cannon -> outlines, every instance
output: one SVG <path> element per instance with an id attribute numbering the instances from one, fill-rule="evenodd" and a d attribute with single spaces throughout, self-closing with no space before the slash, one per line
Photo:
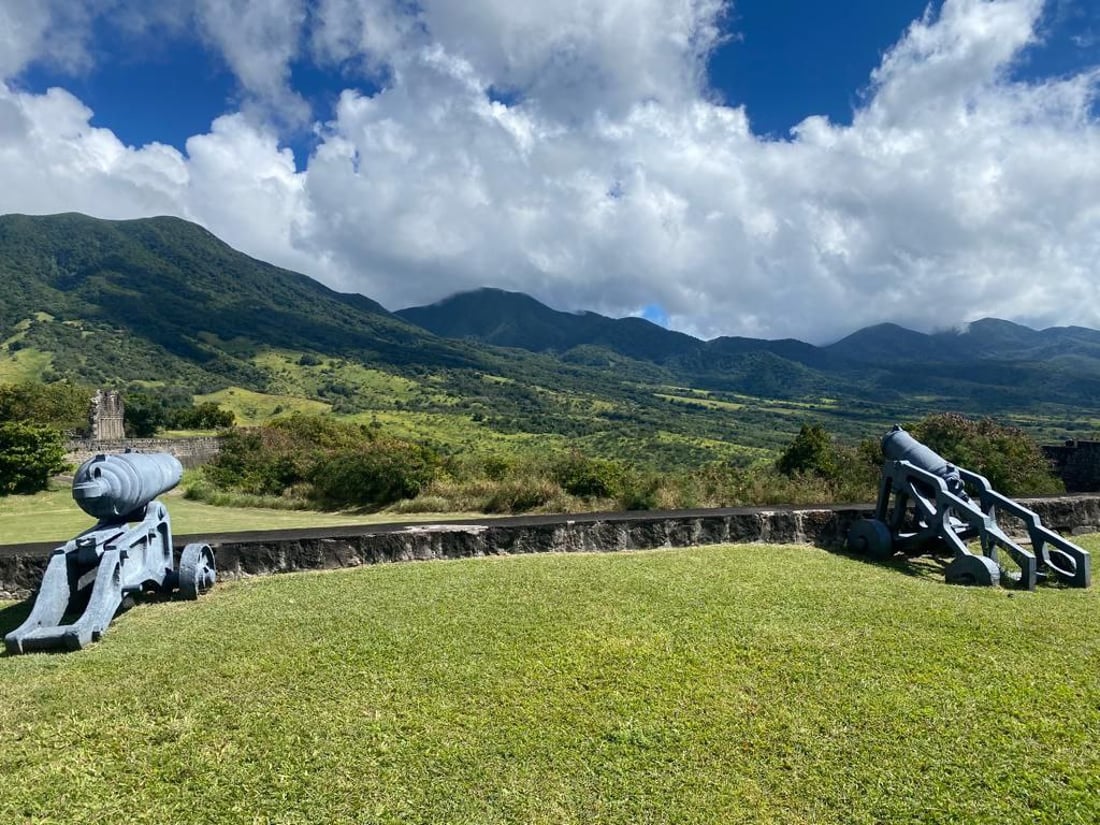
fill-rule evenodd
<path id="1" fill-rule="evenodd" d="M 874 518 L 856 521 L 849 530 L 847 544 L 850 551 L 881 560 L 900 554 L 914 556 L 929 553 L 954 555 L 944 570 L 947 583 L 988 586 L 1002 585 L 1033 591 L 1039 581 L 1054 579 L 1073 587 L 1090 587 L 1091 565 L 1089 553 L 1043 525 L 1038 514 L 993 489 L 986 477 L 953 465 L 897 425 L 881 441 L 885 458 Z M 1013 540 L 997 522 L 997 512 L 1010 514 L 1021 520 L 1027 532 L 1030 550 Z M 1005 551 L 1019 570 L 1003 571 L 999 553 Z M 978 540 L 982 552 L 973 552 L 967 543 Z"/>
<path id="2" fill-rule="evenodd" d="M 8 654 L 54 649 L 78 650 L 101 637 L 116 614 L 130 605 L 135 595 L 151 590 L 193 599 L 213 585 L 216 577 L 214 555 L 208 544 L 192 543 L 183 548 L 178 567 L 175 563 L 168 510 L 155 498 L 173 488 L 181 479 L 182 467 L 176 457 L 161 453 L 144 454 L 129 451 L 119 454 L 101 454 L 82 464 L 73 478 L 72 495 L 78 506 L 98 521 L 93 527 L 53 551 L 27 620 L 4 637 Z"/>

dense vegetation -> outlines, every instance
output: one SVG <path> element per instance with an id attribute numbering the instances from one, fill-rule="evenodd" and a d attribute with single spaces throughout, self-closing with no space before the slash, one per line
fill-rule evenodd
<path id="1" fill-rule="evenodd" d="M 86 389 L 64 383 L 45 385 L 34 383 L 0 386 L 0 496 L 15 494 L 31 494 L 47 488 L 50 477 L 66 468 L 64 438 L 65 433 L 82 433 L 87 426 L 87 413 L 90 394 Z"/>
<path id="2" fill-rule="evenodd" d="M 868 329 L 826 348 L 797 342 L 725 338 L 704 342 L 636 320 L 556 312 L 523 295 L 486 291 L 395 315 L 362 296 L 338 294 L 307 278 L 241 255 L 195 225 L 173 218 L 105 222 L 78 215 L 0 217 L 0 381 L 68 388 L 71 404 L 48 414 L 50 426 L 71 432 L 85 428 L 87 386 L 124 388 L 129 435 L 262 424 L 293 412 L 330 413 L 351 426 L 368 426 L 370 449 L 301 448 L 283 482 L 249 486 L 208 478 L 196 495 L 248 495 L 325 507 L 351 501 L 370 507 L 398 498 L 505 509 L 554 508 L 578 499 L 592 506 L 652 506 L 866 498 L 877 461 L 873 441 L 891 425 L 952 409 L 979 416 L 995 410 L 998 421 L 1054 442 L 1095 429 L 1092 400 L 1100 390 L 1100 333 L 1079 329 L 1032 330 L 996 321 L 977 322 L 969 331 L 925 336 L 890 327 Z M 987 432 L 983 446 L 955 459 L 1027 491 L 1045 489 L 975 457 L 1003 447 Z M 386 489 L 364 487 L 399 455 L 416 470 Z M 810 453 L 793 452 L 777 469 L 773 460 L 798 440 Z M 41 413 L 12 412 L 12 420 L 43 421 Z M 424 326 L 458 338 L 440 338 Z"/>
<path id="3" fill-rule="evenodd" d="M 159 388 L 149 389 L 136 387 L 124 393 L 124 420 L 126 436 L 136 438 L 147 438 L 155 436 L 163 430 L 213 430 L 232 427 L 235 422 L 235 415 L 212 402 L 193 403 L 191 392 L 178 388 Z"/>
<path id="4" fill-rule="evenodd" d="M 878 443 L 868 439 L 854 446 L 841 443 L 818 425 L 805 425 L 775 462 L 741 466 L 730 461 L 659 472 L 626 462 L 589 456 L 569 445 L 506 457 L 475 451 L 447 455 L 417 442 L 384 434 L 383 427 L 340 421 L 332 417 L 297 414 L 224 434 L 222 453 L 188 486 L 189 497 L 214 503 L 266 504 L 280 507 L 377 508 L 393 504 L 399 512 L 448 511 L 514 512 L 601 509 L 663 509 L 788 503 L 792 504 L 870 501 L 876 494 L 882 455 Z M 987 474 L 1000 491 L 1010 496 L 1057 492 L 1061 488 L 1032 439 L 1020 430 L 956 415 L 930 416 L 912 425 L 913 431 L 950 460 Z"/>
<path id="5" fill-rule="evenodd" d="M 0 422 L 32 423 L 66 433 L 85 435 L 89 425 L 89 403 L 94 391 L 89 388 L 64 382 L 48 384 L 25 382 L 18 384 L 0 384 Z"/>
<path id="6" fill-rule="evenodd" d="M 65 470 L 66 437 L 87 436 L 89 425 L 89 405 L 94 391 L 88 387 L 62 382 L 47 384 L 25 382 L 18 384 L 0 384 L 0 495 L 35 493 L 46 489 L 50 476 Z M 168 427 L 191 430 L 230 427 L 234 421 L 234 415 L 210 402 L 193 404 L 191 394 L 185 391 L 139 391 L 126 394 L 125 421 L 127 435 L 147 438 Z"/>
<path id="7" fill-rule="evenodd" d="M 3 420 L 0 424 L 0 496 L 12 494 L 30 494 L 46 489 L 51 476 L 65 469 L 65 448 L 63 438 L 57 430 L 37 424 Z"/>
<path id="8" fill-rule="evenodd" d="M 1064 492 L 1064 485 L 1050 473 L 1050 465 L 1037 443 L 1019 428 L 1003 425 L 989 418 L 972 420 L 955 412 L 926 417 L 911 428 L 912 435 L 942 455 L 949 461 L 986 477 L 994 488 L 1009 496 L 1042 495 Z"/>

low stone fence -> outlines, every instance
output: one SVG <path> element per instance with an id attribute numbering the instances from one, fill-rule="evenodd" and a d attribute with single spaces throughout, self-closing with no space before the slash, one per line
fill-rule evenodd
<path id="1" fill-rule="evenodd" d="M 190 541 L 207 541 L 215 550 L 220 578 L 228 578 L 401 561 L 447 559 L 535 552 L 601 552 L 728 543 L 796 543 L 836 549 L 842 546 L 851 523 L 872 513 L 871 505 L 789 509 L 763 508 L 539 516 L 438 523 L 405 523 L 267 532 L 174 537 L 178 548 Z M 0 598 L 26 598 L 39 584 L 53 543 L 0 547 Z M 1100 496 L 1075 496 L 1024 501 L 1051 528 L 1066 535 L 1100 530 Z"/>
<path id="2" fill-rule="evenodd" d="M 101 453 L 111 453 L 122 452 L 128 449 L 145 452 L 162 452 L 172 454 L 187 468 L 194 467 L 211 460 L 217 455 L 220 449 L 220 439 L 216 436 L 172 439 L 164 438 L 108 440 L 96 441 L 89 439 L 74 439 L 68 442 L 66 460 L 71 463 L 78 465 Z"/>

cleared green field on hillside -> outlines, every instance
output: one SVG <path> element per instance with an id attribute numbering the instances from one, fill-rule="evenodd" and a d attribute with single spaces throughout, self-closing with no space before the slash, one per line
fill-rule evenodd
<path id="1" fill-rule="evenodd" d="M 1100 678 L 1100 588 L 1026 593 L 948 587 L 930 572 L 882 568 L 808 548 L 759 545 L 597 555 L 550 555 L 395 565 L 227 582 L 196 603 L 147 603 L 120 617 L 102 641 L 82 653 L 0 658 L 1 822 L 556 823 L 873 823 L 1091 823 L 1100 819 Z M 22 607 L 0 609 L 2 630 L 21 619 Z"/>

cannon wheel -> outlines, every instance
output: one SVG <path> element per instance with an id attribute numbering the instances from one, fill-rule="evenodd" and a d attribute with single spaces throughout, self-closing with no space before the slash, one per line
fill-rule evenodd
<path id="1" fill-rule="evenodd" d="M 185 546 L 181 556 L 178 574 L 179 578 L 179 592 L 183 598 L 191 600 L 197 599 L 199 595 L 212 587 L 216 578 L 216 572 L 213 552 L 209 545 L 200 543 L 192 543 Z"/>
<path id="2" fill-rule="evenodd" d="M 975 555 L 958 555 L 945 569 L 945 581 L 949 584 L 968 586 L 997 586 L 1000 582 L 1000 570 L 997 564 L 989 557 Z"/>
<path id="3" fill-rule="evenodd" d="M 884 560 L 890 558 L 894 553 L 891 531 L 885 523 L 876 519 L 862 519 L 855 522 L 851 527 L 848 534 L 847 544 L 850 551 L 861 555 L 865 555 L 877 560 Z"/>

